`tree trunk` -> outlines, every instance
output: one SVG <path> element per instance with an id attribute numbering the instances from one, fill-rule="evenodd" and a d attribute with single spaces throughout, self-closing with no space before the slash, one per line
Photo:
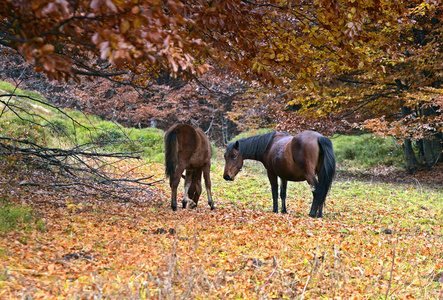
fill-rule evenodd
<path id="1" fill-rule="evenodd" d="M 403 146 L 405 157 L 406 164 L 406 168 L 409 173 L 412 173 L 416 171 L 419 164 L 416 158 L 412 147 L 412 143 L 410 139 L 406 138 L 405 138 Z M 401 112 L 402 110 L 402 116 L 403 118 L 410 114 L 411 114 L 411 108 L 407 107 L 402 107 Z"/>
<path id="2" fill-rule="evenodd" d="M 424 139 L 423 142 L 423 146 L 424 158 L 426 167 L 431 168 L 436 164 L 440 157 L 442 149 L 441 144 L 438 140 L 434 139 L 430 140 L 428 139 Z"/>
<path id="3" fill-rule="evenodd" d="M 421 139 L 422 145 L 422 156 L 424 164 L 427 168 L 432 168 L 440 158 L 442 150 L 442 145 L 436 134 L 435 136 L 428 139 Z M 430 116 L 435 114 L 435 110 L 430 107 L 420 108 L 420 112 L 421 116 Z"/>

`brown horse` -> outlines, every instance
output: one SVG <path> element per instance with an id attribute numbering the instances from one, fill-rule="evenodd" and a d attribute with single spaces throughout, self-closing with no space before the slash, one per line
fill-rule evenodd
<path id="1" fill-rule="evenodd" d="M 177 189 L 183 172 L 186 170 L 185 177 L 185 190 L 182 202 L 184 208 L 186 208 L 189 196 L 190 208 L 196 208 L 202 190 L 201 185 L 202 172 L 204 177 L 208 200 L 211 210 L 214 209 L 211 190 L 210 169 L 212 150 L 209 140 L 203 131 L 186 124 L 176 124 L 167 131 L 164 138 L 165 146 L 165 169 L 166 176 L 170 178 L 171 196 L 171 206 L 173 211 L 177 211 Z"/>
<path id="2" fill-rule="evenodd" d="M 278 213 L 278 176 L 281 180 L 280 195 L 282 203 L 282 213 L 286 213 L 286 199 L 287 181 L 307 181 L 313 189 L 313 194 L 314 198 L 310 211 L 309 216 L 322 218 L 323 206 L 324 202 L 331 185 L 335 172 L 335 158 L 332 146 L 332 142 L 327 138 L 316 132 L 312 131 L 305 131 L 298 134 L 294 137 L 284 132 L 276 132 L 244 138 L 229 144 L 224 155 L 226 161 L 223 179 L 233 181 L 235 177 L 242 168 L 244 159 L 250 159 L 262 162 L 267 170 L 267 175 L 271 185 L 273 201 L 273 212 Z"/>

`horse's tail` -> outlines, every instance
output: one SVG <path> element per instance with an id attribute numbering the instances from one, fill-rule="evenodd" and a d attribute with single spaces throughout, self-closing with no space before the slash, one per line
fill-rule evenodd
<path id="1" fill-rule="evenodd" d="M 170 131 L 165 137 L 165 169 L 166 177 L 171 177 L 174 173 L 177 167 L 178 163 L 178 146 L 177 131 L 173 130 L 175 131 Z"/>
<path id="2" fill-rule="evenodd" d="M 331 186 L 335 173 L 336 166 L 335 157 L 331 140 L 328 138 L 323 136 L 319 136 L 318 142 L 320 147 L 320 152 L 323 156 L 323 160 L 322 167 L 320 171 L 319 179 L 319 183 L 315 190 L 316 198 L 315 200 L 318 206 L 316 207 L 321 208 L 325 201 L 328 192 Z"/>

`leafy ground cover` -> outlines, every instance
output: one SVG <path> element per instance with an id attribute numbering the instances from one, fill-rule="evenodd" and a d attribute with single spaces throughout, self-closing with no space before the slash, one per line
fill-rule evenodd
<path id="1" fill-rule="evenodd" d="M 3 159 L 0 178 L 0 192 L 3 203 L 32 207 L 34 217 L 42 221 L 15 225 L 15 229 L 2 232 L 0 236 L 0 298 L 23 298 L 28 297 L 53 299 L 80 298 L 170 299 L 175 298 L 210 299 L 314 299 L 331 298 L 382 299 L 387 295 L 389 299 L 440 299 L 443 295 L 443 193 L 441 188 L 431 188 L 424 184 L 407 184 L 352 180 L 338 176 L 332 188 L 323 220 L 307 218 L 311 197 L 306 183 L 293 183 L 289 185 L 288 214 L 272 214 L 271 209 L 270 188 L 258 165 L 246 166 L 235 182 L 224 182 L 221 178 L 223 165 L 217 154 L 212 167 L 213 189 L 217 209 L 210 212 L 204 193 L 197 209 L 170 211 L 168 183 L 163 181 L 151 188 L 150 196 L 141 198 L 134 192 L 133 203 L 121 203 L 99 196 L 87 197 L 39 186 L 28 186 L 19 184 L 38 176 L 48 176 L 29 169 L 8 165 Z M 159 179 L 163 178 L 163 165 L 151 162 L 136 172 L 154 174 Z"/>

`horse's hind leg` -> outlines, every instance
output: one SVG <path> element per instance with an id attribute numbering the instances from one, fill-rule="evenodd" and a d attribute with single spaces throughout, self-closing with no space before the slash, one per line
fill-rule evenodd
<path id="1" fill-rule="evenodd" d="M 306 176 L 308 182 L 312 188 L 313 196 L 313 200 L 309 214 L 310 217 L 317 218 L 315 217 L 321 218 L 322 216 L 322 207 L 319 208 L 318 202 L 318 198 L 317 194 L 316 189 L 318 185 L 318 181 L 315 175 L 311 174 Z M 317 213 L 318 210 L 318 215 Z"/>
<path id="2" fill-rule="evenodd" d="M 170 181 L 171 193 L 171 207 L 173 211 L 177 211 L 177 190 L 180 180 L 180 174 L 174 173 L 172 177 L 171 175 Z"/>
<path id="3" fill-rule="evenodd" d="M 177 189 L 179 185 L 182 174 L 184 170 L 184 167 L 179 164 L 179 165 L 174 173 L 171 177 L 170 179 L 171 195 L 171 207 L 173 211 L 177 211 Z"/>
<path id="4" fill-rule="evenodd" d="M 190 171 L 188 176 L 188 172 L 187 174 L 187 178 L 189 176 L 189 189 L 187 191 L 189 206 L 192 209 L 196 207 L 197 207 L 199 198 L 201 193 L 201 176 L 202 172 L 201 169 Z"/>
<path id="5" fill-rule="evenodd" d="M 203 175 L 205 183 L 206 191 L 207 191 L 208 205 L 210 206 L 211 210 L 214 210 L 215 207 L 214 206 L 211 189 L 210 169 L 210 162 L 209 162 L 205 164 L 203 168 Z"/>
<path id="6" fill-rule="evenodd" d="M 280 195 L 282 203 L 281 213 L 287 213 L 286 206 L 286 201 L 287 184 L 287 180 L 285 180 L 281 179 L 280 191 Z"/>
<path id="7" fill-rule="evenodd" d="M 188 193 L 191 183 L 193 176 L 193 171 L 186 170 L 185 176 L 184 191 L 184 195 L 182 201 L 183 208 L 185 209 L 187 205 L 188 200 L 187 199 Z"/>

